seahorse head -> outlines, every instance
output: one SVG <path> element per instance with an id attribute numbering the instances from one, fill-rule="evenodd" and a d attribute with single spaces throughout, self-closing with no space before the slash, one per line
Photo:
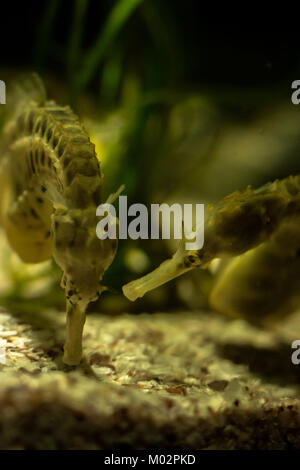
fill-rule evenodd
<path id="1" fill-rule="evenodd" d="M 64 208 L 56 210 L 53 215 L 52 228 L 53 256 L 56 262 L 63 271 L 62 285 L 66 290 L 66 295 L 70 300 L 88 302 L 96 300 L 103 289 L 100 284 L 103 274 L 112 262 L 116 252 L 117 246 L 117 239 L 107 239 L 103 240 L 99 239 L 96 234 L 96 213 L 94 208 L 68 210 Z"/>

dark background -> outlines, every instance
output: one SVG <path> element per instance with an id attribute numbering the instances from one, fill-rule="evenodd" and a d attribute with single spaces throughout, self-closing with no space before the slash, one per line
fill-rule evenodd
<path id="1" fill-rule="evenodd" d="M 260 9 L 252 5 L 252 10 L 247 6 L 234 14 L 230 12 L 220 12 L 218 4 L 214 4 L 215 11 L 207 13 L 204 8 L 205 4 L 197 0 L 148 0 L 138 8 L 118 37 L 117 42 L 123 45 L 126 51 L 124 60 L 128 65 L 133 62 L 139 73 L 144 73 L 148 65 L 158 65 L 162 68 L 156 77 L 156 84 L 169 83 L 193 87 L 204 85 L 215 85 L 262 86 L 289 79 L 292 73 L 295 77 L 300 73 L 299 40 L 299 29 L 297 23 L 297 11 L 291 8 L 287 18 L 278 11 L 274 17 L 274 5 L 262 18 Z M 68 0 L 60 1 L 1 2 L 1 66 L 26 67 L 62 73 L 66 73 L 66 49 L 71 29 L 73 14 L 76 2 Z M 87 48 L 94 42 L 110 11 L 115 2 L 110 0 L 98 1 L 88 1 L 82 47 Z M 143 11 L 150 6 L 153 23 L 159 20 L 159 25 L 149 30 L 149 21 Z"/>

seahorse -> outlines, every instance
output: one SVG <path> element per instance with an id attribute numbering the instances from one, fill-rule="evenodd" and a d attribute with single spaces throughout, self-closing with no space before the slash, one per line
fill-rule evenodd
<path id="1" fill-rule="evenodd" d="M 165 261 L 152 272 L 123 286 L 124 295 L 133 301 L 147 292 L 196 267 L 207 268 L 212 260 L 217 259 L 223 260 L 224 267 L 218 275 L 210 293 L 209 302 L 213 309 L 234 317 L 245 317 L 254 323 L 270 324 L 274 320 L 279 319 L 295 310 L 300 304 L 300 175 L 274 181 L 256 189 L 249 187 L 242 191 L 237 191 L 215 204 L 205 207 L 204 230 L 204 244 L 202 249 L 193 251 L 185 250 L 185 238 L 180 241 L 178 249 L 171 259 Z"/>
<path id="2" fill-rule="evenodd" d="M 117 247 L 117 240 L 111 239 L 100 240 L 96 234 L 96 208 L 101 202 L 102 177 L 94 146 L 79 119 L 69 106 L 60 106 L 51 100 L 47 100 L 45 88 L 38 75 L 30 74 L 16 84 L 14 91 L 7 99 L 7 121 L 3 129 L 0 145 L 0 222 L 6 233 L 9 244 L 25 263 L 37 263 L 53 258 L 63 272 L 61 286 L 65 289 L 67 318 L 65 342 L 63 360 L 68 365 L 79 365 L 82 355 L 82 337 L 87 305 L 101 294 L 103 288 L 100 283 L 105 271 L 113 261 Z"/>

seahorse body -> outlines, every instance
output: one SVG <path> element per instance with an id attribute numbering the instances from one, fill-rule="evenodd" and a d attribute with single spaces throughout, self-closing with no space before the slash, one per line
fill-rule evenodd
<path id="1" fill-rule="evenodd" d="M 196 267 L 206 268 L 213 258 L 226 259 L 226 266 L 220 273 L 210 295 L 210 304 L 214 309 L 232 316 L 246 315 L 251 321 L 261 321 L 268 315 L 290 313 L 299 304 L 300 266 L 300 175 L 275 181 L 257 189 L 249 187 L 245 190 L 233 193 L 214 205 L 209 206 L 206 210 L 204 240 L 204 247 L 198 251 L 185 251 L 185 240 L 181 241 L 178 249 L 173 258 L 162 263 L 157 269 L 145 276 L 124 286 L 122 291 L 131 300 L 141 297 L 148 291 Z"/>
<path id="2" fill-rule="evenodd" d="M 116 240 L 99 240 L 96 235 L 96 207 L 100 204 L 102 180 L 99 163 L 96 156 L 94 147 L 78 118 L 68 106 L 64 107 L 59 106 L 53 101 L 48 101 L 42 82 L 37 75 L 33 74 L 18 85 L 8 104 L 10 111 L 8 120 L 4 128 L 0 153 L 0 220 L 11 246 L 25 262 L 37 263 L 53 257 L 63 271 L 62 284 L 66 291 L 67 303 L 67 336 L 63 361 L 72 365 L 81 361 L 81 340 L 86 306 L 101 293 L 100 281 L 104 272 L 113 260 L 117 246 Z"/>

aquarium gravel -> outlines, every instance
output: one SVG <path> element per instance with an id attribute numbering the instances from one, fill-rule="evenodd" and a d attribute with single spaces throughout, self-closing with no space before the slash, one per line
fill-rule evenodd
<path id="1" fill-rule="evenodd" d="M 63 364 L 61 357 L 64 333 L 64 316 L 53 311 L 46 311 L 37 317 L 3 311 L 0 315 L 0 338 L 6 340 L 5 359 L 1 364 L 0 405 L 0 449 L 132 449 L 177 447 L 184 449 L 300 449 L 300 409 L 298 369 L 291 361 L 291 342 L 296 333 L 295 326 L 300 324 L 295 316 L 282 327 L 271 332 L 256 328 L 241 320 L 229 322 L 215 314 L 202 312 L 171 314 L 106 316 L 90 314 L 85 333 L 84 361 L 79 369 Z"/>

